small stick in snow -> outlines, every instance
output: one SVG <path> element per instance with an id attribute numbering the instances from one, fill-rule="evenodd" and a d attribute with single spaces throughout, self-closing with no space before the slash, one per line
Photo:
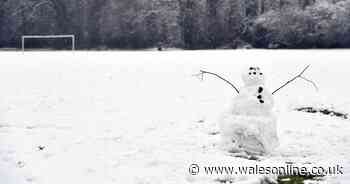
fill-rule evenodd
<path id="1" fill-rule="evenodd" d="M 299 74 L 290 80 L 285 83 L 280 87 L 273 92 L 271 93 L 274 94 L 284 87 L 288 85 L 288 84 L 292 82 L 298 78 L 302 79 L 310 83 L 314 86 L 317 91 L 318 91 L 318 87 L 317 87 L 316 83 L 309 79 L 303 76 L 302 76 L 306 70 L 311 66 L 309 65 L 307 65 Z"/>
<path id="2" fill-rule="evenodd" d="M 202 81 L 203 81 L 204 75 L 205 74 L 209 74 L 215 76 L 229 84 L 232 88 L 234 88 L 237 93 L 239 94 L 239 90 L 234 86 L 236 85 L 234 85 L 229 81 L 226 79 L 215 73 L 210 72 L 202 70 L 201 69 L 199 74 L 195 74 L 194 76 L 196 76 Z"/>

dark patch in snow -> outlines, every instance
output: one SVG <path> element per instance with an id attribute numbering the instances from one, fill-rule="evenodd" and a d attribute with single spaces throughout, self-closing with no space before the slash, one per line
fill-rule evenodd
<path id="1" fill-rule="evenodd" d="M 301 108 L 297 108 L 294 110 L 308 113 L 320 113 L 326 115 L 339 117 L 343 119 L 348 119 L 348 115 L 347 113 L 343 113 L 332 110 L 325 108 L 306 107 L 299 107 Z"/>
<path id="2" fill-rule="evenodd" d="M 293 176 L 278 176 L 277 182 L 279 183 L 277 184 L 304 184 L 306 180 L 307 181 L 322 181 L 324 176 L 310 175 L 306 175 L 304 176 L 300 175 L 297 175 Z"/>
<path id="3" fill-rule="evenodd" d="M 32 129 L 38 128 L 35 126 L 27 126 L 24 128 L 29 129 L 31 130 Z"/>
<path id="4" fill-rule="evenodd" d="M 213 132 L 209 132 L 209 135 L 217 135 L 221 133 L 219 131 L 215 131 Z"/>
<path id="5" fill-rule="evenodd" d="M 38 146 L 38 150 L 41 151 L 45 149 L 45 146 Z"/>
<path id="6" fill-rule="evenodd" d="M 258 156 L 252 155 L 247 158 L 249 160 L 261 161 L 261 160 Z"/>
<path id="7" fill-rule="evenodd" d="M 295 163 L 291 161 L 287 161 L 284 163 L 289 164 L 291 165 Z"/>
<path id="8" fill-rule="evenodd" d="M 197 123 L 204 123 L 206 121 L 202 119 L 200 120 L 198 120 Z"/>
<path id="9" fill-rule="evenodd" d="M 234 180 L 232 178 L 228 179 L 221 179 L 219 178 L 214 180 L 215 182 L 227 184 L 228 183 L 234 183 Z"/>
<path id="10" fill-rule="evenodd" d="M 26 164 L 22 161 L 18 161 L 17 164 L 17 165 L 19 168 L 23 168 L 25 165 Z"/>
<path id="11" fill-rule="evenodd" d="M 305 162 L 302 164 L 307 165 L 309 165 L 313 163 L 311 162 Z"/>
<path id="12" fill-rule="evenodd" d="M 243 158 L 248 160 L 261 161 L 261 160 L 258 156 L 252 155 L 243 156 L 241 155 L 237 155 L 239 156 L 234 156 L 238 158 Z"/>
<path id="13" fill-rule="evenodd" d="M 35 179 L 33 178 L 26 178 L 26 181 L 31 183 L 35 181 Z"/>
<path id="14" fill-rule="evenodd" d="M 12 126 L 5 124 L 0 124 L 0 128 L 10 128 Z"/>

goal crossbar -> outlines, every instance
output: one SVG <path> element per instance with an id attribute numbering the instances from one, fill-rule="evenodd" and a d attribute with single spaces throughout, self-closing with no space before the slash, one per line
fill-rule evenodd
<path id="1" fill-rule="evenodd" d="M 22 38 L 22 51 L 25 51 L 25 39 L 32 38 L 36 39 L 45 38 L 71 38 L 72 42 L 72 49 L 74 52 L 75 48 L 75 35 L 23 35 Z"/>

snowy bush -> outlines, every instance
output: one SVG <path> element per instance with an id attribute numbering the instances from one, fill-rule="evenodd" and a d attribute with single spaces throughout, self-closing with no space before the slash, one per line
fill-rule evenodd
<path id="1" fill-rule="evenodd" d="M 262 15 L 255 20 L 253 24 L 251 41 L 255 47 L 280 48 L 326 48 L 343 47 L 349 43 L 349 39 L 346 39 L 346 35 L 349 33 L 350 27 L 346 20 L 350 18 L 349 13 L 350 7 L 348 2 L 341 2 L 334 4 L 322 1 L 306 8 L 305 10 L 299 9 L 293 9 L 291 8 L 280 11 L 271 11 Z"/>

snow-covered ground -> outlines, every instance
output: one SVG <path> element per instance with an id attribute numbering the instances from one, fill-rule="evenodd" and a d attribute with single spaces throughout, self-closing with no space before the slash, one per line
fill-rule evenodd
<path id="1" fill-rule="evenodd" d="M 304 106 L 320 106 L 332 108 L 350 114 L 350 87 L 348 86 L 350 53 L 344 51 L 173 51 L 167 52 L 40 52 L 31 53 L 7 52 L 0 53 L 0 184 L 60 184 L 64 183 L 105 184 L 145 184 L 216 183 L 221 176 L 208 176 L 202 172 L 196 176 L 189 175 L 188 167 L 193 163 L 200 166 L 213 165 L 233 166 L 242 165 L 282 165 L 290 162 L 301 165 L 332 166 L 338 164 L 344 167 L 344 175 L 325 177 L 324 183 L 339 183 L 346 184 L 350 182 L 350 120 L 318 114 L 313 114 L 293 111 L 293 108 Z M 219 148 L 219 138 L 217 120 L 221 113 L 225 111 L 235 93 L 230 87 L 221 81 L 207 75 L 202 82 L 192 75 L 203 69 L 222 74 L 238 86 L 243 85 L 240 76 L 242 67 L 253 64 L 259 65 L 267 76 L 267 86 L 272 91 L 296 74 L 307 64 L 311 64 L 311 68 L 304 74 L 318 83 L 318 92 L 310 85 L 300 80 L 288 86 L 275 95 L 275 112 L 278 118 L 278 132 L 280 140 L 280 146 L 273 154 L 256 161 L 233 157 Z M 233 181 L 258 181 L 260 176 L 233 176 Z"/>

